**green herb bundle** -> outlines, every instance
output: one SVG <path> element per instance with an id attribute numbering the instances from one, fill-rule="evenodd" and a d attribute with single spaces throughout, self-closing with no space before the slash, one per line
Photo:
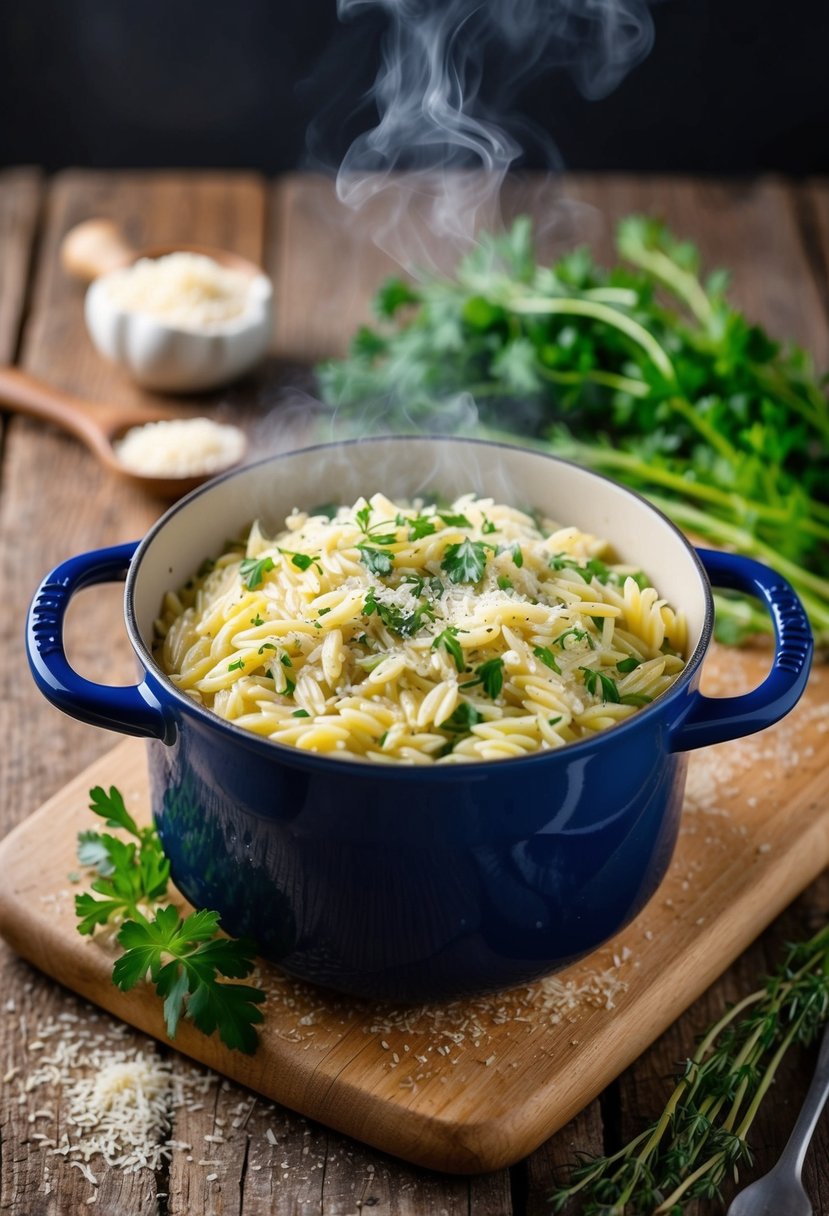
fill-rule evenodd
<path id="1" fill-rule="evenodd" d="M 78 861 L 97 872 L 89 893 L 80 893 L 74 898 L 79 933 L 90 936 L 100 927 L 120 924 L 116 939 L 124 951 L 113 966 L 113 981 L 126 992 L 149 977 L 162 1000 L 167 1034 L 174 1039 L 181 1016 L 187 1016 L 207 1036 L 217 1031 L 224 1045 L 251 1054 L 259 1042 L 255 1026 L 264 1018 L 258 1006 L 266 997 L 260 989 L 239 983 L 227 983 L 220 976 L 236 981 L 250 975 L 255 963 L 255 945 L 247 939 L 232 940 L 220 933 L 218 912 L 203 910 L 182 917 L 175 906 L 165 902 L 171 870 L 154 827 L 139 828 L 125 806 L 122 795 L 115 787 L 90 790 L 90 809 L 105 820 L 108 828 L 124 831 L 131 840 L 90 830 L 78 834 Z"/>
<path id="2" fill-rule="evenodd" d="M 727 302 L 725 273 L 702 278 L 696 248 L 675 239 L 658 221 L 631 216 L 619 226 L 617 246 L 624 263 L 605 271 L 581 248 L 544 267 L 535 260 L 530 221 L 523 217 L 502 237 L 485 236 L 450 278 L 429 277 L 414 285 L 391 279 L 375 297 L 378 326 L 357 332 L 348 357 L 317 369 L 324 399 L 337 408 L 338 422 L 353 414 L 361 427 L 372 426 L 372 411 L 386 429 L 457 428 L 457 399 L 470 393 L 478 405 L 479 434 L 539 444 L 546 450 L 604 472 L 642 491 L 686 530 L 717 545 L 766 560 L 792 581 L 804 601 L 819 643 L 829 646 L 829 405 L 806 353 L 777 343 Z M 734 644 L 771 627 L 765 613 L 751 600 L 719 596 L 718 634 Z"/>
<path id="3" fill-rule="evenodd" d="M 829 926 L 807 941 L 791 947 L 781 967 L 755 992 L 742 999 L 705 1033 L 658 1119 L 613 1156 L 583 1161 L 573 1169 L 570 1180 L 551 1195 L 552 1211 L 561 1211 L 572 1198 L 582 1216 L 679 1216 L 693 1199 L 718 1199 L 723 1181 L 742 1165 L 752 1163 L 747 1135 L 787 1051 L 794 1043 L 810 1044 L 829 1015 Z"/>

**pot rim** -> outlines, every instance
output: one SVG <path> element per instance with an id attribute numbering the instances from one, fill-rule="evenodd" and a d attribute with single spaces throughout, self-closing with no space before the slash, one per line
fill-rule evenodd
<path id="1" fill-rule="evenodd" d="M 673 521 L 638 492 L 608 476 L 561 457 L 519 444 L 507 444 L 493 440 L 434 434 L 422 435 L 390 434 L 325 442 L 271 455 L 218 475 L 173 504 L 150 528 L 140 542 L 129 567 L 125 588 L 125 619 L 130 642 L 144 668 L 184 712 L 254 752 L 300 768 L 354 773 L 363 777 L 441 781 L 491 778 L 496 771 L 506 774 L 524 766 L 552 760 L 558 757 L 574 758 L 592 751 L 608 735 L 620 740 L 622 732 L 631 733 L 655 714 L 663 714 L 667 704 L 678 697 L 692 682 L 711 643 L 714 613 L 710 583 L 696 550 Z M 142 637 L 135 614 L 134 590 L 145 555 L 158 535 L 176 514 L 202 495 L 209 494 L 220 483 L 246 475 L 252 469 L 312 453 L 320 453 L 357 444 L 393 441 L 409 443 L 460 443 L 530 454 L 550 463 L 570 466 L 589 478 L 606 481 L 661 519 L 678 538 L 695 570 L 703 593 L 705 612 L 699 639 L 672 687 L 625 720 L 589 738 L 565 744 L 561 748 L 540 750 L 521 756 L 444 765 L 378 764 L 350 758 L 307 751 L 255 735 L 201 706 L 180 690 L 160 667 Z"/>

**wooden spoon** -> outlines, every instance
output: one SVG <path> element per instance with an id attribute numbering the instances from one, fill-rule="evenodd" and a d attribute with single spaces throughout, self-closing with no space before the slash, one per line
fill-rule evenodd
<path id="1" fill-rule="evenodd" d="M 69 395 L 15 368 L 0 368 L 0 406 L 14 412 L 49 421 L 80 439 L 108 469 L 139 488 L 161 498 L 177 499 L 224 469 L 182 476 L 156 476 L 135 471 L 120 461 L 113 444 L 132 428 L 161 420 L 181 420 L 195 415 L 187 415 L 160 407 L 137 407 L 127 408 L 106 402 L 89 401 Z M 225 467 L 232 467 L 239 461 L 235 461 Z"/>

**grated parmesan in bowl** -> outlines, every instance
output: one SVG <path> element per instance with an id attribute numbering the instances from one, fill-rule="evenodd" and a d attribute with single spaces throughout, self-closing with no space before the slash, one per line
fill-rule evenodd
<path id="1" fill-rule="evenodd" d="M 100 354 L 124 366 L 137 382 L 147 387 L 167 391 L 195 391 L 223 384 L 253 367 L 265 353 L 271 338 L 273 289 L 270 279 L 251 263 L 249 271 L 227 266 L 206 254 L 178 251 L 153 258 L 141 258 L 130 266 L 110 272 L 94 281 L 86 294 L 85 317 L 90 336 Z"/>
<path id="2" fill-rule="evenodd" d="M 250 275 L 221 265 L 206 255 L 187 252 L 175 252 L 156 258 L 142 258 L 127 268 L 110 273 L 106 279 L 107 292 L 112 301 L 122 309 L 150 314 L 180 328 L 197 330 L 221 326 L 240 317 L 246 310 L 253 280 Z"/>

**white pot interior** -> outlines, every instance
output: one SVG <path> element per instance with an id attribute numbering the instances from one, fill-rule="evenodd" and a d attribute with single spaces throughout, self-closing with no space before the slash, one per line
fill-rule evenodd
<path id="1" fill-rule="evenodd" d="M 666 600 L 686 614 L 689 635 L 688 658 L 700 640 L 706 616 L 707 585 L 686 542 L 669 522 L 628 490 L 589 471 L 536 452 L 468 440 L 388 437 L 300 450 L 249 467 L 217 481 L 184 500 L 159 522 L 142 544 L 127 587 L 133 588 L 135 619 L 145 647 L 151 649 L 153 626 L 165 591 L 180 587 L 198 568 L 202 561 L 223 551 L 227 539 L 240 536 L 258 517 L 267 531 L 277 532 L 294 506 L 304 510 L 324 503 L 350 503 L 379 491 L 400 501 L 439 493 L 451 499 L 471 491 L 520 508 L 536 509 L 562 526 L 573 525 L 611 541 L 615 559 L 643 569 Z"/>

